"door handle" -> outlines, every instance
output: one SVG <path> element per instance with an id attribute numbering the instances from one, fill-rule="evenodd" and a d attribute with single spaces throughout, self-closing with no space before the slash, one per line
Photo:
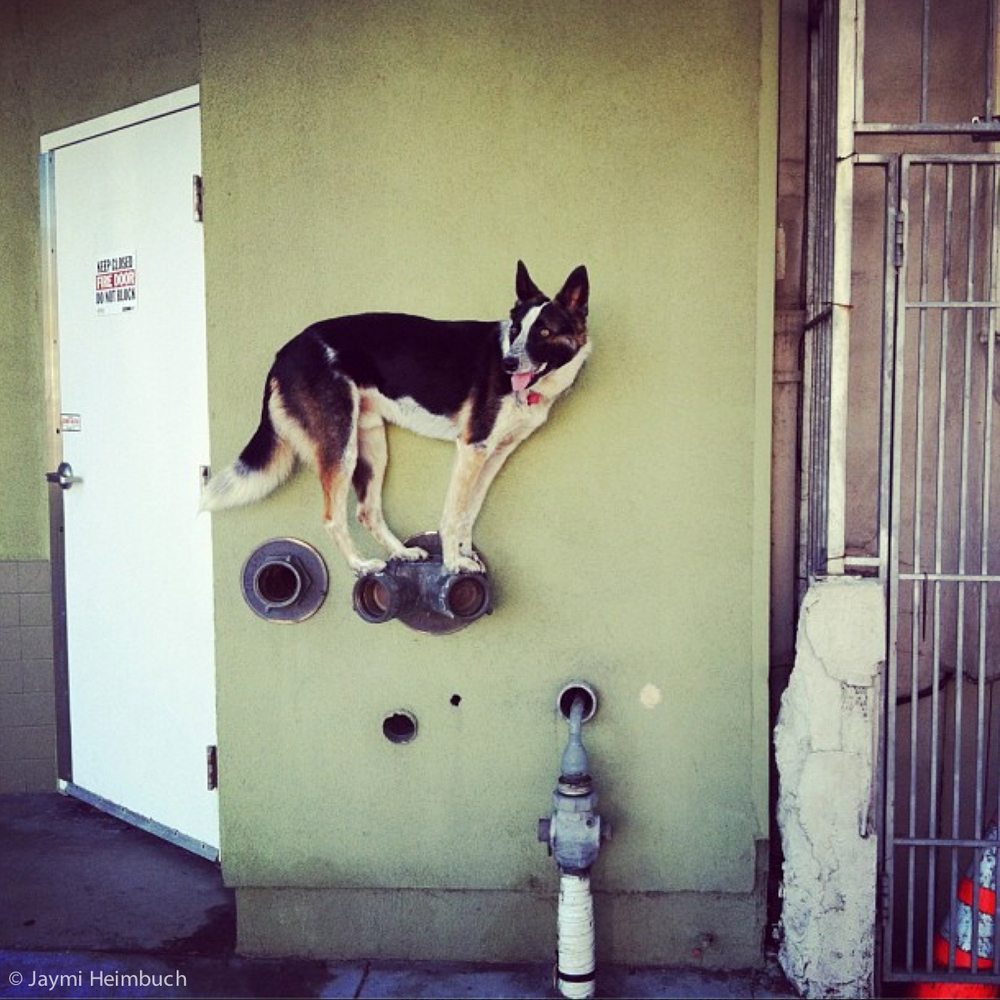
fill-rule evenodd
<path id="1" fill-rule="evenodd" d="M 82 478 L 74 475 L 72 467 L 68 462 L 63 461 L 54 472 L 50 472 L 46 473 L 45 477 L 47 481 L 58 485 L 64 490 L 70 489 L 74 484 L 83 482 Z"/>

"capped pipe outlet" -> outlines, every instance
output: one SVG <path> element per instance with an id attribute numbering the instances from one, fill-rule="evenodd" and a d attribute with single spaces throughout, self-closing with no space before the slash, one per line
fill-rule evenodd
<path id="1" fill-rule="evenodd" d="M 258 547 L 247 560 L 242 570 L 242 588 L 244 599 L 255 614 L 266 620 L 279 623 L 293 623 L 302 621 L 312 616 L 324 602 L 328 587 L 328 575 L 326 565 L 317 551 L 307 544 L 291 537 L 270 540 Z"/>
<path id="2" fill-rule="evenodd" d="M 438 634 L 447 634 L 463 628 L 492 611 L 493 603 L 492 587 L 487 571 L 452 573 L 443 567 L 440 538 L 436 533 L 427 533 L 407 540 L 407 546 L 424 548 L 429 554 L 428 559 L 415 561 L 398 559 L 390 560 L 382 571 L 360 576 L 354 586 L 352 600 L 354 609 L 367 623 L 380 624 L 397 619 L 416 630 Z"/>

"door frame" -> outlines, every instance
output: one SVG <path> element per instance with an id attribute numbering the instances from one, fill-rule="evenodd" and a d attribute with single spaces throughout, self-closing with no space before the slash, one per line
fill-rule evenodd
<path id="1" fill-rule="evenodd" d="M 59 149 L 199 106 L 201 86 L 195 85 L 40 136 L 39 159 L 41 248 L 42 255 L 41 296 L 45 365 L 47 468 L 54 471 L 63 460 L 60 373 L 55 185 L 55 154 Z M 216 860 L 219 855 L 218 849 L 73 784 L 65 557 L 65 517 L 62 487 L 50 481 L 48 492 L 52 581 L 57 773 L 60 790 L 201 856 Z"/>

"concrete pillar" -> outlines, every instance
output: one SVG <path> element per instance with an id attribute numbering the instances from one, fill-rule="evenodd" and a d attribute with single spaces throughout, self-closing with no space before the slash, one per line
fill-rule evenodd
<path id="1" fill-rule="evenodd" d="M 776 760 L 780 779 L 778 822 L 784 850 L 781 964 L 787 976 L 805 997 L 846 998 L 871 997 L 873 988 L 877 871 L 874 792 L 879 708 L 880 673 L 886 650 L 885 591 L 880 581 L 833 576 L 815 582 L 807 593 L 800 612 L 794 669 L 783 697 L 774 735 Z"/>

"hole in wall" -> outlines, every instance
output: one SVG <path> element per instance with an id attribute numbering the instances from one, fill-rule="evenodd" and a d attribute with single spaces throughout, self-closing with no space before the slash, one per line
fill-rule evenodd
<path id="1" fill-rule="evenodd" d="M 417 721 L 415 716 L 406 711 L 401 710 L 392 713 L 383 720 L 382 731 L 386 739 L 395 744 L 405 744 L 411 742 L 417 734 Z"/>
<path id="2" fill-rule="evenodd" d="M 566 719 L 570 718 L 574 701 L 579 697 L 583 702 L 583 721 L 587 723 L 597 710 L 596 693 L 592 687 L 585 682 L 571 682 L 560 691 L 557 702 L 559 711 Z"/>
<path id="3" fill-rule="evenodd" d="M 456 693 L 451 696 L 450 700 L 450 704 L 455 707 L 458 707 L 462 701 L 462 697 Z"/>
<path id="4" fill-rule="evenodd" d="M 283 561 L 275 561 L 264 564 L 257 572 L 253 582 L 256 593 L 264 603 L 273 607 L 286 607 L 297 601 L 302 589 L 302 578 L 293 566 Z"/>

